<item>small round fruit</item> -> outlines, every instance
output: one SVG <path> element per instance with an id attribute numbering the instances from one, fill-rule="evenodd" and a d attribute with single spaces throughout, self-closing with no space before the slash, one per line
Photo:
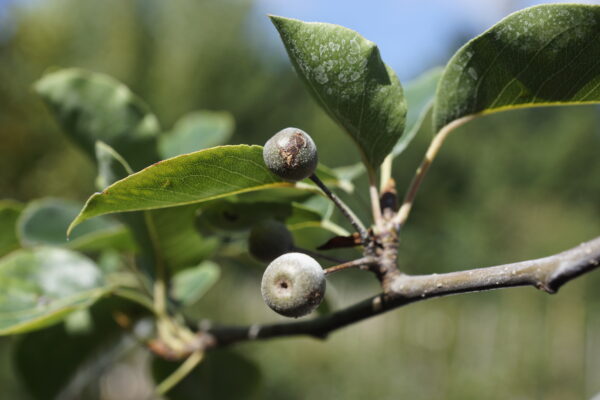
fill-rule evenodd
<path id="1" fill-rule="evenodd" d="M 315 144 L 311 137 L 305 132 L 297 128 L 285 128 L 276 134 L 267 141 L 263 149 L 263 158 L 265 163 L 270 170 L 281 178 L 292 181 L 298 181 L 306 178 L 310 176 L 314 173 L 318 162 L 317 149 Z"/>
<path id="2" fill-rule="evenodd" d="M 275 220 L 265 220 L 255 225 L 251 230 L 248 242 L 250 255 L 251 254 L 260 261 L 269 262 L 283 254 L 289 252 L 293 246 L 293 238 L 291 233 L 283 223 Z"/>
<path id="3" fill-rule="evenodd" d="M 261 293 L 266 304 L 277 313 L 289 317 L 300 317 L 308 314 L 315 310 L 322 301 L 325 293 L 326 283 L 324 271 L 318 262 L 310 256 L 300 253 L 287 253 L 273 260 L 264 272 L 261 285 Z"/>

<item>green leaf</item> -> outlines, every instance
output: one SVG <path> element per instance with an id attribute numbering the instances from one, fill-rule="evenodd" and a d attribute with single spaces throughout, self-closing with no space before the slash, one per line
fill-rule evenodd
<path id="1" fill-rule="evenodd" d="M 344 128 L 357 144 L 368 167 L 372 169 L 377 168 L 392 149 L 404 131 L 406 108 L 402 87 L 393 70 L 382 62 L 377 46 L 354 31 L 337 25 L 322 23 L 310 23 L 271 15 L 271 19 L 279 33 L 294 67 L 316 100 L 335 121 Z"/>
<path id="2" fill-rule="evenodd" d="M 0 335 L 5 335 L 25 332 L 43 328 L 63 320 L 69 313 L 90 306 L 109 291 L 100 271 L 92 261 L 80 254 L 65 249 L 53 248 L 39 248 L 34 250 L 20 250 L 12 253 L 0 260 Z"/>
<path id="3" fill-rule="evenodd" d="M 62 69 L 44 76 L 35 84 L 35 88 L 49 106 L 66 133 L 93 158 L 95 154 L 95 142 L 100 140 L 112 146 L 130 162 L 134 168 L 139 169 L 157 160 L 156 143 L 160 130 L 157 118 L 150 112 L 148 107 L 123 84 L 108 76 L 79 69 Z"/>
<path id="4" fill-rule="evenodd" d="M 233 133 L 234 127 L 234 118 L 229 112 L 199 111 L 187 114 L 177 121 L 173 129 L 169 132 L 164 134 L 159 138 L 158 147 L 161 158 L 165 159 L 199 150 L 226 144 Z"/>
<path id="5" fill-rule="evenodd" d="M 97 141 L 95 145 L 95 155 L 98 171 L 96 179 L 96 186 L 98 190 L 102 190 L 109 186 L 113 183 L 133 173 L 133 171 L 125 159 L 111 147 L 102 141 Z"/>
<path id="6" fill-rule="evenodd" d="M 173 298 L 184 306 L 188 306 L 193 304 L 197 301 L 216 283 L 220 276 L 220 269 L 218 265 L 210 261 L 205 261 L 195 267 L 186 269 L 174 275 L 172 282 L 172 286 L 171 293 Z"/>
<path id="7" fill-rule="evenodd" d="M 321 216 L 317 213 L 307 209 L 296 203 L 286 203 L 262 201 L 252 201 L 248 202 L 229 198 L 209 205 L 201 211 L 199 218 L 210 226 L 216 228 L 228 231 L 247 230 L 262 220 L 273 218 L 286 223 L 300 223 L 308 221 L 313 221 L 320 222 Z"/>
<path id="8" fill-rule="evenodd" d="M 600 5 L 552 4 L 532 7 L 512 14 L 461 48 L 451 59 L 446 67 L 437 90 L 434 114 L 434 124 L 437 131 L 451 122 L 465 116 L 489 113 L 518 108 L 538 106 L 599 103 L 600 96 Z"/>
<path id="9" fill-rule="evenodd" d="M 162 257 L 171 271 L 176 271 L 196 265 L 201 261 L 207 258 L 215 251 L 219 244 L 219 240 L 215 237 L 207 238 L 202 236 L 196 228 L 195 224 L 199 206 L 198 204 L 148 211 L 148 216 L 152 221 L 156 231 L 156 245 Z"/>
<path id="10" fill-rule="evenodd" d="M 82 206 L 78 203 L 59 199 L 47 198 L 29 203 L 20 216 L 17 229 L 23 247 L 28 247 L 44 245 L 53 246 L 61 246 L 84 251 L 93 251 L 111 248 L 122 250 L 132 250 L 136 248 L 133 239 L 126 228 L 122 225 L 107 218 L 101 218 L 85 222 L 78 227 L 67 242 L 66 231 L 70 222 L 77 216 Z"/>
<path id="11" fill-rule="evenodd" d="M 156 251 L 150 234 L 148 230 L 146 216 L 142 213 L 128 213 L 116 215 L 122 223 L 128 227 L 135 240 L 140 250 L 136 256 L 135 260 L 138 267 L 146 276 L 152 280 L 154 276 L 154 271 Z M 98 171 L 96 182 L 97 187 L 102 190 L 119 180 L 123 179 L 132 173 L 131 167 L 129 165 L 117 151 L 105 143 L 97 141 L 95 146 Z"/>
<path id="12" fill-rule="evenodd" d="M 199 399 L 208 400 L 235 399 L 257 399 L 264 398 L 261 394 L 262 379 L 261 372 L 257 365 L 246 357 L 232 350 L 216 349 L 206 354 L 206 359 L 199 365 L 185 378 L 168 392 L 167 397 L 172 400 L 195 400 Z M 158 384 L 178 368 L 181 362 L 173 362 L 155 358 L 152 365 L 153 376 Z"/>
<path id="13" fill-rule="evenodd" d="M 261 146 L 236 145 L 217 147 L 179 156 L 159 162 L 117 182 L 102 191 L 91 196 L 77 218 L 71 223 L 70 230 L 87 219 L 104 214 L 127 211 L 146 210 L 197 203 L 245 192 L 276 187 L 290 187 L 295 184 L 283 181 L 270 172 L 264 164 Z"/>
<path id="14" fill-rule="evenodd" d="M 431 129 L 432 121 L 432 111 L 436 88 L 443 71 L 442 67 L 436 67 L 427 71 L 406 84 L 405 96 L 408 108 L 405 133 L 400 138 L 393 148 L 392 155 L 397 156 L 403 152 L 418 133 L 424 131 Z M 364 166 L 361 162 L 355 164 L 336 168 L 334 171 L 339 180 L 343 182 L 350 182 L 360 176 L 365 172 Z"/>
<path id="15" fill-rule="evenodd" d="M 16 231 L 16 226 L 18 218 L 24 206 L 17 202 L 8 200 L 2 200 L 0 203 L 0 257 L 20 247 L 20 246 Z"/>
<path id="16" fill-rule="evenodd" d="M 431 124 L 431 111 L 433 104 L 438 83 L 442 75 L 443 68 L 437 67 L 427 71 L 408 83 L 406 86 L 405 94 L 408 106 L 407 120 L 406 125 L 406 132 L 395 145 L 393 151 L 393 155 L 396 156 L 402 153 L 421 129 L 423 125 L 427 123 Z"/>
<path id="17" fill-rule="evenodd" d="M 142 213 L 122 213 L 117 216 L 129 227 L 143 251 L 138 256 L 138 263 L 152 277 L 154 258 L 157 254 L 164 260 L 170 270 L 174 271 L 197 264 L 211 254 L 215 249 L 219 240 L 215 238 L 207 239 L 203 238 L 195 228 L 195 218 L 199 205 L 193 204 L 184 206 L 155 210 Z M 131 172 L 127 164 L 117 152 L 106 144 L 99 142 L 97 146 L 97 158 L 99 173 L 96 183 L 103 183 L 109 185 L 117 180 L 124 178 Z M 148 223 L 152 224 L 154 239 L 150 235 Z M 139 260 L 140 256 L 146 260 Z M 98 186 L 102 189 L 107 186 Z"/>

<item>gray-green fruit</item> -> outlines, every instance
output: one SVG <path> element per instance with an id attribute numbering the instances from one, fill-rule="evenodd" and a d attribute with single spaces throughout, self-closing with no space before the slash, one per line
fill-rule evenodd
<path id="1" fill-rule="evenodd" d="M 289 252 L 293 246 L 293 239 L 292 235 L 284 224 L 275 220 L 266 220 L 258 223 L 251 230 L 248 242 L 249 252 L 260 261 L 269 262 L 283 254 Z"/>
<path id="2" fill-rule="evenodd" d="M 273 260 L 264 272 L 261 285 L 261 293 L 266 304 L 277 313 L 289 317 L 300 317 L 308 314 L 315 310 L 322 301 L 325 293 L 326 283 L 324 271 L 318 262 L 310 256 L 300 253 L 287 253 Z"/>
<path id="3" fill-rule="evenodd" d="M 318 161 L 317 149 L 315 144 L 311 137 L 305 132 L 297 128 L 285 128 L 276 134 L 267 141 L 263 149 L 263 158 L 265 163 L 270 170 L 281 178 L 292 181 L 298 181 L 306 178 L 312 175 L 317 167 Z"/>

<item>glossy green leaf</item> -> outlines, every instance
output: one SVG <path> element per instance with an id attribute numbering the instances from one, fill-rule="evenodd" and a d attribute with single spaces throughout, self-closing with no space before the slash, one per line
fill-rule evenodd
<path id="1" fill-rule="evenodd" d="M 20 216 L 17 229 L 21 244 L 25 247 L 45 245 L 52 246 L 61 246 L 84 251 L 91 251 L 109 248 L 124 250 L 132 250 L 136 247 L 126 227 L 108 218 L 100 218 L 85 222 L 76 228 L 67 242 L 66 231 L 70 223 L 78 214 L 82 205 L 75 202 L 60 199 L 46 198 L 29 203 Z"/>
<path id="2" fill-rule="evenodd" d="M 157 160 L 156 143 L 160 130 L 158 120 L 150 111 L 148 107 L 123 84 L 106 75 L 73 68 L 60 70 L 47 74 L 35 84 L 35 88 L 49 106 L 65 132 L 92 157 L 94 157 L 96 140 L 100 140 L 112 146 L 130 162 L 135 169 L 141 168 Z"/>
<path id="3" fill-rule="evenodd" d="M 442 67 L 437 67 L 429 70 L 407 84 L 405 92 L 408 108 L 406 127 L 406 132 L 395 145 L 393 151 L 394 156 L 401 154 L 407 147 L 416 135 L 421 129 L 424 124 L 431 124 L 431 114 L 437 86 L 443 71 Z"/>
<path id="4" fill-rule="evenodd" d="M 71 224 L 70 229 L 88 219 L 99 215 L 118 212 L 155 209 L 202 202 L 236 194 L 257 190 L 278 187 L 289 187 L 295 184 L 283 181 L 269 171 L 264 164 L 261 146 L 236 145 L 218 147 L 178 156 L 155 164 L 123 179 L 106 188 L 102 192 L 92 195 L 79 215 Z"/>
<path id="5" fill-rule="evenodd" d="M 230 350 L 217 349 L 207 353 L 204 360 L 186 377 L 168 392 L 167 397 L 171 400 L 195 400 L 199 399 L 208 400 L 237 399 L 244 399 L 249 400 L 266 398 L 261 396 L 262 378 L 260 369 L 254 362 L 237 352 Z M 155 358 L 152 365 L 153 375 L 157 384 L 171 374 L 182 363 L 167 361 Z"/>
<path id="6" fill-rule="evenodd" d="M 173 298 L 184 306 L 188 306 L 193 304 L 197 301 L 216 283 L 220 276 L 220 269 L 218 265 L 210 261 L 204 261 L 199 265 L 179 272 L 173 276 L 171 294 Z"/>
<path id="7" fill-rule="evenodd" d="M 90 306 L 109 291 L 98 267 L 89 259 L 80 254 L 65 249 L 55 248 L 38 248 L 34 250 L 22 250 L 16 251 L 0 259 L 0 335 L 20 333 L 39 329 L 61 321 L 71 312 Z"/>
<path id="8" fill-rule="evenodd" d="M 377 46 L 354 31 L 337 25 L 322 23 L 310 23 L 271 15 L 271 19 L 279 33 L 294 67 L 316 100 L 335 121 L 344 128 L 357 144 L 367 165 L 371 168 L 377 168 L 392 149 L 404 131 L 406 108 L 402 87 L 393 70 L 382 62 Z"/>
<path id="9" fill-rule="evenodd" d="M 233 133 L 234 127 L 234 120 L 231 114 L 223 111 L 219 112 L 209 111 L 198 111 L 188 114 L 178 120 L 173 128 L 170 132 L 164 134 L 159 138 L 158 147 L 161 158 L 164 159 L 208 148 L 226 144 Z"/>
<path id="10" fill-rule="evenodd" d="M 436 130 L 462 117 L 478 114 L 484 114 L 517 108 L 552 105 L 600 103 L 600 5 L 551 4 L 532 7 L 512 14 L 461 48 L 451 59 L 446 67 L 437 90 L 434 117 L 434 123 Z"/>
<path id="11" fill-rule="evenodd" d="M 16 231 L 16 226 L 18 218 L 24 206 L 17 202 L 8 200 L 2 200 L 0 203 L 0 257 L 20 247 L 20 246 Z"/>

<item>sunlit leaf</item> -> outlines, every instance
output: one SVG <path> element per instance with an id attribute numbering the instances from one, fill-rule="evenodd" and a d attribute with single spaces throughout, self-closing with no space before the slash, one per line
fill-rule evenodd
<path id="1" fill-rule="evenodd" d="M 191 305 L 200 299 L 217 281 L 220 275 L 220 269 L 218 265 L 210 261 L 204 261 L 199 265 L 179 272 L 173 276 L 171 293 L 173 298 L 180 303 L 185 306 Z"/>
<path id="2" fill-rule="evenodd" d="M 418 133 L 430 131 L 432 127 L 432 110 L 437 86 L 443 70 L 440 66 L 429 70 L 407 83 L 405 87 L 405 96 L 408 109 L 405 132 L 399 139 L 395 145 L 392 152 L 393 156 L 397 156 L 403 152 Z M 336 168 L 334 172 L 342 182 L 351 181 L 364 174 L 365 170 L 363 163 L 357 163 L 355 164 Z"/>
<path id="3" fill-rule="evenodd" d="M 19 241 L 17 236 L 16 229 L 17 220 L 24 206 L 17 202 L 8 200 L 2 200 L 0 203 L 0 257 L 20 247 Z"/>
<path id="4" fill-rule="evenodd" d="M 75 202 L 60 199 L 46 198 L 29 203 L 20 216 L 18 226 L 18 233 L 22 246 L 27 247 L 44 245 L 53 246 L 61 246 L 84 251 L 91 251 L 112 248 L 123 250 L 133 250 L 135 245 L 128 231 L 123 225 L 107 218 L 100 218 L 85 222 L 76 228 L 67 242 L 66 231 L 70 223 L 78 214 L 82 205 Z"/>
<path id="5" fill-rule="evenodd" d="M 271 19 L 279 33 L 294 67 L 316 100 L 335 121 L 344 128 L 357 144 L 369 168 L 377 168 L 404 132 L 406 106 L 401 85 L 393 70 L 382 62 L 377 46 L 354 31 L 337 25 L 322 23 L 310 23 L 271 15 Z"/>
<path id="6" fill-rule="evenodd" d="M 284 182 L 268 170 L 262 158 L 262 147 L 258 146 L 237 145 L 218 147 L 178 156 L 155 164 L 123 179 L 90 197 L 78 217 L 71 225 L 70 229 L 92 217 L 109 213 L 155 209 L 202 202 L 249 191 L 278 187 L 293 186 L 292 182 Z"/>
<path id="7" fill-rule="evenodd" d="M 22 250 L 16 251 L 0 259 L 0 335 L 20 333 L 39 329 L 58 322 L 65 318 L 69 313 L 90 306 L 109 290 L 97 266 L 89 259 L 80 254 L 65 249 L 53 248 L 38 248 L 34 250 Z"/>
<path id="8" fill-rule="evenodd" d="M 35 84 L 35 88 L 49 106 L 65 132 L 93 158 L 95 154 L 95 144 L 99 139 L 113 147 L 128 160 L 135 169 L 141 168 L 157 160 L 156 141 L 160 131 L 158 120 L 150 111 L 148 107 L 123 84 L 106 75 L 73 68 L 60 70 L 45 75 Z"/>
<path id="9" fill-rule="evenodd" d="M 192 152 L 208 148 L 226 144 L 232 135 L 234 128 L 234 119 L 230 113 L 222 111 L 218 112 L 210 111 L 198 111 L 188 114 L 179 119 L 171 131 L 164 134 L 159 138 L 158 147 L 161 158 L 165 159 Z"/>
<path id="10" fill-rule="evenodd" d="M 436 130 L 464 116 L 489 113 L 517 108 L 537 106 L 600 103 L 600 5 L 552 4 L 532 7 L 512 14 L 461 48 L 451 59 L 446 67 L 437 90 L 434 117 L 434 123 Z"/>

